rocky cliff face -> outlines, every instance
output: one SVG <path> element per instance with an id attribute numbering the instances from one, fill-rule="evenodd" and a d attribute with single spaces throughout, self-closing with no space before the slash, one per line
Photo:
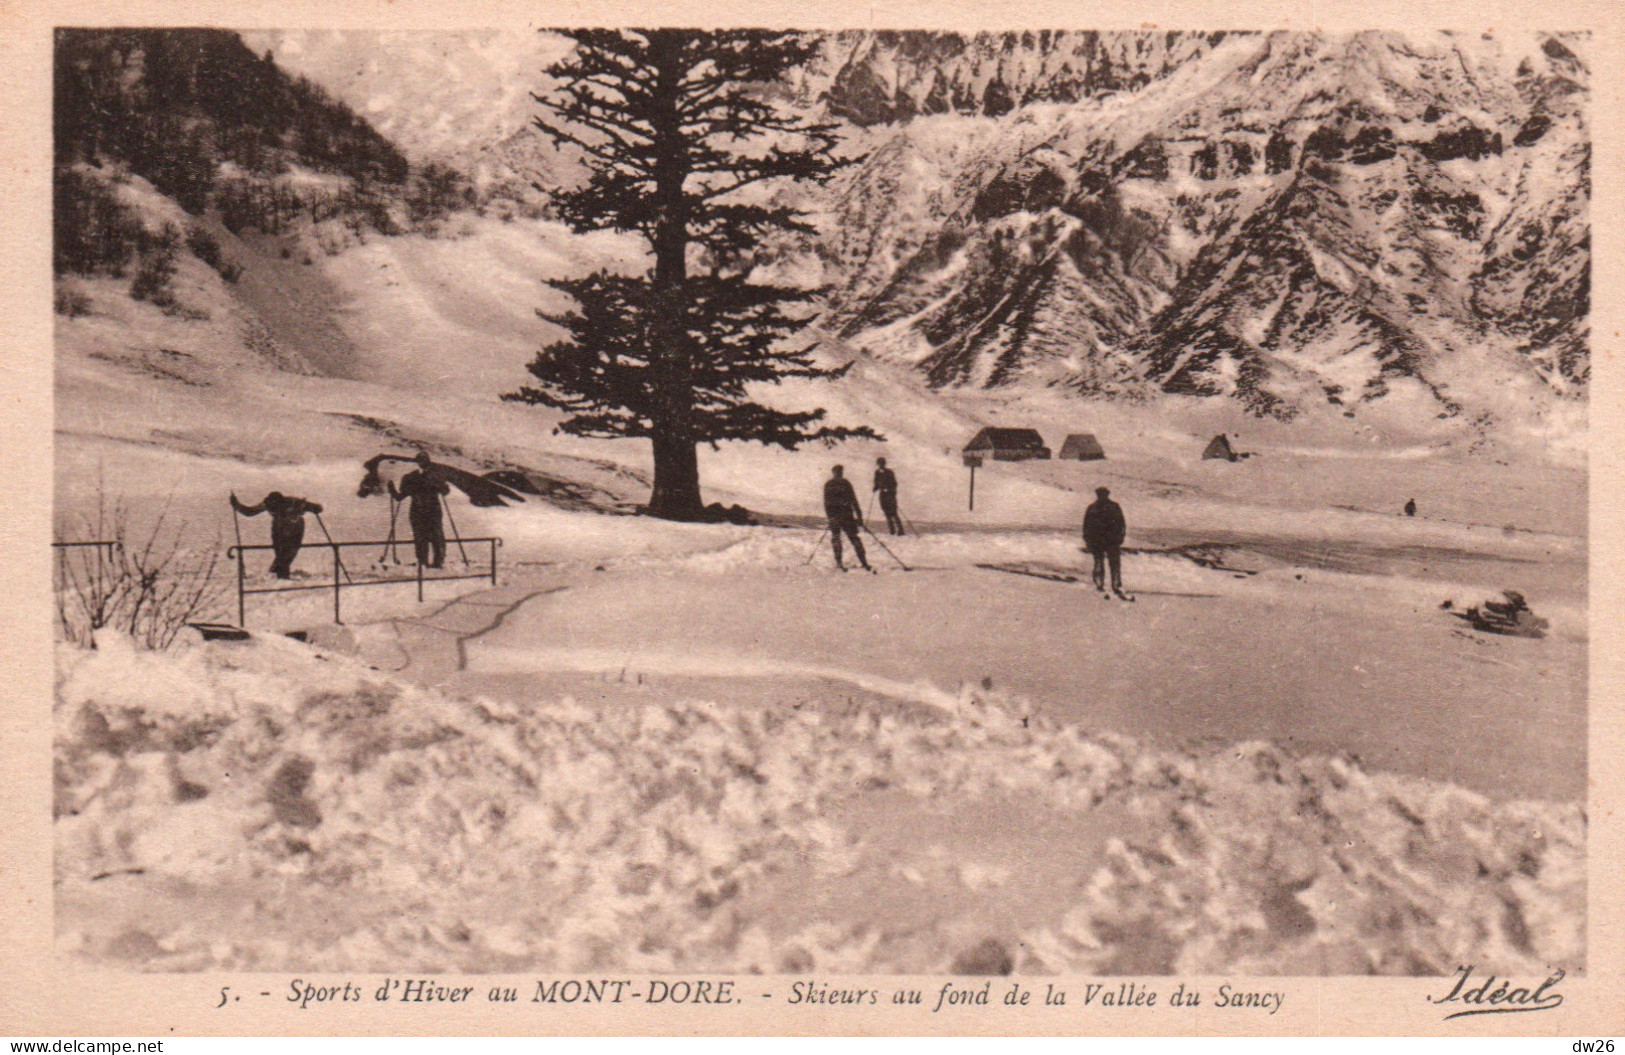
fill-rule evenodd
<path id="1" fill-rule="evenodd" d="M 841 277 L 832 312 L 847 337 L 881 356 L 916 363 L 936 385 L 1054 384 L 1102 394 L 1182 393 L 1233 397 L 1257 413 L 1287 418 L 1315 403 L 1353 414 L 1374 401 L 1415 400 L 1419 412 L 1448 417 L 1491 410 L 1506 392 L 1581 395 L 1588 377 L 1589 290 L 1587 73 L 1581 39 L 1547 35 L 1516 41 L 1481 36 L 1360 34 L 1078 34 L 977 35 L 880 34 L 838 37 L 829 50 L 828 106 L 866 128 L 870 156 L 833 191 L 827 261 Z"/>
<path id="2" fill-rule="evenodd" d="M 1000 116 L 1033 102 L 1074 102 L 1111 92 L 1136 90 L 1209 51 L 1226 34 L 1046 32 L 960 34 L 904 31 L 838 34 L 825 45 L 825 64 L 836 70 L 824 96 L 831 113 L 865 126 L 906 120 L 915 116 L 952 113 Z"/>

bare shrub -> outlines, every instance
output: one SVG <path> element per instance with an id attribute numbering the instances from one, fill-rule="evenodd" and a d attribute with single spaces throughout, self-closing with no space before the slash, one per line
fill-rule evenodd
<path id="1" fill-rule="evenodd" d="M 81 291 L 58 284 L 54 296 L 54 306 L 56 313 L 72 318 L 85 316 L 91 314 L 91 304 L 89 296 Z"/>
<path id="2" fill-rule="evenodd" d="M 66 640 L 81 647 L 95 648 L 97 630 L 116 629 L 147 649 L 167 649 L 187 623 L 225 607 L 228 586 L 216 574 L 220 562 L 218 537 L 196 548 L 184 526 L 172 525 L 167 503 L 149 528 L 139 529 L 125 501 L 98 494 L 96 512 L 81 519 L 80 532 L 86 539 L 110 542 L 113 547 L 80 547 L 58 550 L 55 591 L 59 624 Z"/>

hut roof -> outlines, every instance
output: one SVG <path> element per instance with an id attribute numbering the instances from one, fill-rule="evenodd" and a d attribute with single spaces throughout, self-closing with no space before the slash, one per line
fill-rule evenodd
<path id="1" fill-rule="evenodd" d="M 1206 459 L 1222 459 L 1230 461 L 1238 460 L 1224 433 L 1217 435 L 1212 439 L 1204 450 L 1202 457 Z"/>
<path id="2" fill-rule="evenodd" d="M 1076 433 L 1067 436 L 1060 450 L 1059 458 L 1075 460 L 1097 460 L 1106 458 L 1104 450 L 1094 435 L 1090 433 Z"/>
<path id="3" fill-rule="evenodd" d="M 1047 451 L 1041 436 L 1035 429 L 1025 428 L 985 427 L 964 448 L 965 452 L 988 451 Z"/>

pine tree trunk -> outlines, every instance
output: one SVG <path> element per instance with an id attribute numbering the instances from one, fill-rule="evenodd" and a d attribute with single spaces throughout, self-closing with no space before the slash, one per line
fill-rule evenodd
<path id="1" fill-rule="evenodd" d="M 700 492 L 696 445 L 693 441 L 669 436 L 652 437 L 654 461 L 654 483 L 648 510 L 649 515 L 671 520 L 696 521 L 703 518 L 703 505 Z"/>
<path id="2" fill-rule="evenodd" d="M 654 425 L 653 445 L 655 480 L 648 512 L 653 516 L 677 520 L 699 520 L 702 514 L 693 419 L 693 372 L 685 324 L 689 311 L 687 300 L 688 201 L 683 188 L 689 171 L 686 146 L 676 105 L 684 68 L 679 55 L 683 33 L 664 29 L 653 34 L 656 76 L 652 114 L 656 211 L 658 215 L 651 238 L 655 259 L 653 278 L 656 308 L 651 329 L 659 408 Z"/>

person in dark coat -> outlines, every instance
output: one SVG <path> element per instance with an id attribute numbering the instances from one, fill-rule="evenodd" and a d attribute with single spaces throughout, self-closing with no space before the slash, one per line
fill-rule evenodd
<path id="1" fill-rule="evenodd" d="M 1403 509 L 1405 515 L 1409 517 L 1415 517 L 1417 510 L 1417 505 L 1414 498 L 1408 500 Z"/>
<path id="2" fill-rule="evenodd" d="M 904 526 L 897 507 L 897 480 L 894 472 L 887 467 L 885 457 L 877 458 L 872 490 L 878 494 L 881 507 L 886 519 L 889 532 L 895 536 L 905 535 Z"/>
<path id="3" fill-rule="evenodd" d="M 388 485 L 391 496 L 399 501 L 410 500 L 409 519 L 412 527 L 416 559 L 419 564 L 438 569 L 443 566 L 446 548 L 441 498 L 449 494 L 450 486 L 442 476 L 434 472 L 434 464 L 427 452 L 420 452 L 415 459 L 418 467 L 403 478 L 398 489 L 392 480 Z"/>
<path id="4" fill-rule="evenodd" d="M 872 570 L 867 562 L 865 550 L 858 533 L 863 521 L 861 509 L 854 489 L 845 477 L 842 465 L 836 465 L 824 486 L 824 502 L 836 563 L 844 572 L 843 550 L 841 536 L 844 532 L 849 538 L 860 565 L 866 570 Z"/>
<path id="5" fill-rule="evenodd" d="M 306 513 L 320 514 L 324 509 L 320 504 L 272 491 L 259 504 L 248 506 L 242 504 L 233 492 L 230 496 L 230 503 L 237 513 L 250 517 L 267 512 L 271 518 L 271 544 L 273 548 L 273 561 L 269 570 L 277 579 L 290 579 L 291 566 L 300 551 L 304 534 Z"/>
<path id="6" fill-rule="evenodd" d="M 1111 585 L 1114 592 L 1122 593 L 1121 568 L 1121 549 L 1126 536 L 1126 521 L 1121 507 L 1109 498 L 1109 488 L 1101 487 L 1096 490 L 1097 500 L 1087 508 L 1082 525 L 1083 542 L 1093 558 L 1092 578 L 1097 589 L 1104 592 L 1106 566 L 1110 567 Z"/>

